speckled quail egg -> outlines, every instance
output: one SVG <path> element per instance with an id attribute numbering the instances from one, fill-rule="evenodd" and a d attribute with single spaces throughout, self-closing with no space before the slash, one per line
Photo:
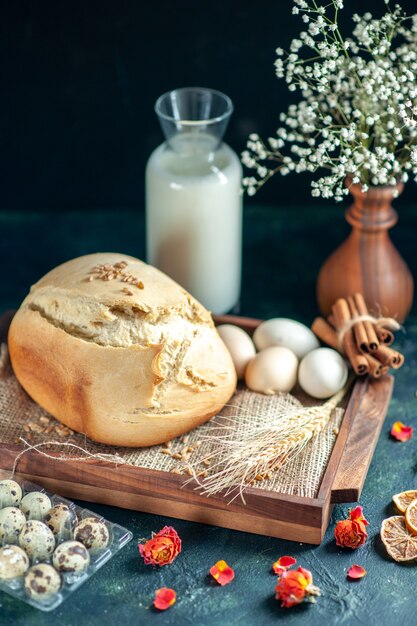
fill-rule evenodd
<path id="1" fill-rule="evenodd" d="M 44 519 L 44 521 L 53 533 L 56 536 L 60 538 L 67 538 L 72 537 L 72 530 L 76 522 L 76 514 L 67 504 L 59 503 L 50 509 Z"/>
<path id="2" fill-rule="evenodd" d="M 81 542 L 87 549 L 96 550 L 104 549 L 108 545 L 110 537 L 108 528 L 105 523 L 94 517 L 87 517 L 80 522 L 76 527 L 74 531 L 74 539 Z"/>
<path id="3" fill-rule="evenodd" d="M 45 563 L 41 563 L 31 567 L 25 576 L 24 585 L 26 594 L 31 598 L 42 601 L 44 599 L 48 598 L 58 592 L 61 586 L 61 578 L 59 574 L 51 565 Z"/>
<path id="4" fill-rule="evenodd" d="M 51 508 L 52 504 L 48 496 L 42 492 L 34 491 L 36 492 L 30 492 L 25 495 L 21 501 L 20 508 L 28 520 L 42 520 Z"/>
<path id="5" fill-rule="evenodd" d="M 6 545 L 0 549 L 0 580 L 10 580 L 21 576 L 26 572 L 29 567 L 29 559 L 24 550 L 15 545 Z"/>
<path id="6" fill-rule="evenodd" d="M 89 552 L 83 544 L 77 541 L 67 541 L 60 544 L 56 549 L 53 555 L 53 565 L 59 572 L 81 572 L 87 568 L 90 562 Z"/>
<path id="7" fill-rule="evenodd" d="M 5 507 L 18 506 L 22 498 L 22 490 L 20 486 L 16 481 L 7 479 L 0 481 L 0 509 Z"/>
<path id="8" fill-rule="evenodd" d="M 17 543 L 20 532 L 23 526 L 26 522 L 26 519 L 23 513 L 16 507 L 6 507 L 0 510 L 0 545 Z"/>
<path id="9" fill-rule="evenodd" d="M 54 551 L 55 545 L 55 539 L 51 530 L 42 522 L 38 520 L 30 520 L 25 523 L 19 535 L 19 546 L 25 550 L 32 561 L 42 561 L 48 559 Z"/>

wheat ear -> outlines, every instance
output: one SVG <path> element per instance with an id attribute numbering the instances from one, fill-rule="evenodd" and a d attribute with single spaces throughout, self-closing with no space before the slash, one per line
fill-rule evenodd
<path id="1" fill-rule="evenodd" d="M 246 488 L 259 477 L 263 477 L 282 466 L 299 455 L 314 436 L 318 434 L 327 424 L 334 410 L 346 394 L 349 386 L 348 385 L 320 406 L 288 408 L 261 425 L 254 420 L 254 425 L 247 428 L 243 439 L 237 440 L 235 429 L 230 425 L 217 422 L 211 433 L 203 438 L 215 445 L 215 452 L 210 453 L 211 473 L 207 478 L 201 479 L 196 468 L 191 466 L 192 479 L 198 483 L 196 488 L 204 495 L 209 496 L 222 492 L 225 497 L 231 496 L 230 503 L 238 496 L 245 502 L 243 494 Z"/>

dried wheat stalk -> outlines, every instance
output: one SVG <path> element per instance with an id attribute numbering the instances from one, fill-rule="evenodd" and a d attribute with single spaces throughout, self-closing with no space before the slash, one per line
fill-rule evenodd
<path id="1" fill-rule="evenodd" d="M 243 493 L 246 488 L 255 481 L 269 477 L 270 472 L 278 469 L 301 453 L 310 440 L 322 430 L 328 422 L 334 410 L 346 394 L 348 386 L 320 406 L 287 408 L 259 426 L 254 416 L 254 425 L 247 428 L 243 439 L 237 440 L 235 426 L 217 422 L 212 432 L 203 438 L 215 445 L 215 452 L 210 454 L 210 475 L 202 480 L 197 467 L 192 465 L 192 479 L 198 483 L 196 488 L 203 495 L 209 496 L 222 492 L 225 497 L 231 496 L 230 503 L 239 496 L 245 504 Z M 204 459 L 200 459 L 199 463 L 204 463 Z"/>

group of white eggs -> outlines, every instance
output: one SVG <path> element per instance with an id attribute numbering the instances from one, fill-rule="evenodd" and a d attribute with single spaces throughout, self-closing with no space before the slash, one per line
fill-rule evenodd
<path id="1" fill-rule="evenodd" d="M 290 392 L 295 386 L 297 382 L 306 393 L 315 398 L 322 399 L 330 397 L 342 389 L 346 382 L 348 374 L 348 368 L 346 362 L 338 352 L 329 348 L 321 348 L 318 339 L 308 327 L 294 320 L 283 318 L 274 318 L 261 323 L 256 329 L 252 338 L 240 327 L 228 324 L 218 326 L 218 332 L 230 353 L 235 367 L 238 379 L 244 379 L 248 388 L 254 391 L 270 395 L 282 392 Z"/>

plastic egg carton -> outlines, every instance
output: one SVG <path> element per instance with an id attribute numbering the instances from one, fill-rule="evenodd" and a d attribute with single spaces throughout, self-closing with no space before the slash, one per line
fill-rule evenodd
<path id="1" fill-rule="evenodd" d="M 65 541 L 72 540 L 75 526 L 88 517 L 92 517 L 105 524 L 109 534 L 108 546 L 101 549 L 89 549 L 90 562 L 87 568 L 80 572 L 59 572 L 61 579 L 61 586 L 59 591 L 40 600 L 29 596 L 26 591 L 24 584 L 27 571 L 21 576 L 6 580 L 0 580 L 0 590 L 42 611 L 51 611 L 58 607 L 62 602 L 85 582 L 131 540 L 133 536 L 131 532 L 125 528 L 109 521 L 92 511 L 78 506 L 73 502 L 56 494 L 52 494 L 41 487 L 29 481 L 12 478 L 0 472 L 0 481 L 12 479 L 20 485 L 24 496 L 32 492 L 40 492 L 48 496 L 53 507 L 59 504 L 67 505 L 73 515 L 71 521 L 66 523 L 60 532 L 55 535 L 55 549 Z M 43 563 L 53 565 L 53 555 L 45 559 L 30 559 L 30 567 Z M 13 544 L 19 546 L 19 539 L 17 535 L 15 540 L 3 542 L 0 537 L 0 547 Z M 5 508 L 0 500 L 0 511 Z M 44 521 L 46 514 L 39 520 Z M 17 503 L 16 508 L 20 508 Z"/>

